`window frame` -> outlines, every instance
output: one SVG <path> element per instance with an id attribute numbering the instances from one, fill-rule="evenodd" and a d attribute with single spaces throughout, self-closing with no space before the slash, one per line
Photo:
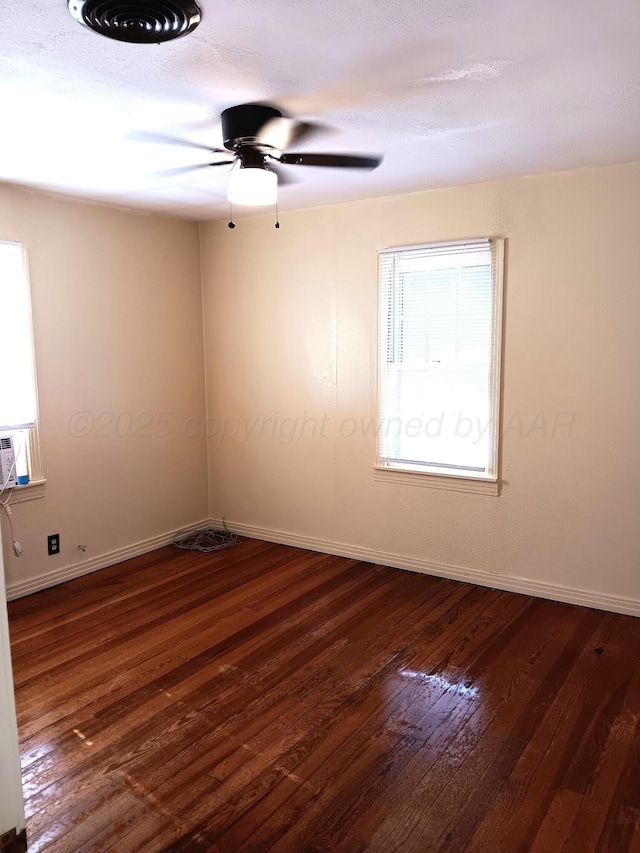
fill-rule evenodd
<path id="1" fill-rule="evenodd" d="M 381 455 L 381 427 L 378 432 L 374 473 L 374 481 L 419 486 L 480 494 L 500 495 L 500 428 L 502 409 L 502 388 L 501 383 L 503 352 L 504 290 L 506 240 L 502 237 L 481 237 L 393 247 L 378 250 L 377 328 L 376 349 L 376 416 L 381 426 L 382 420 L 382 347 L 386 349 L 388 342 L 388 324 L 382 322 L 383 292 L 382 258 L 387 255 L 454 247 L 487 241 L 491 250 L 492 272 L 492 343 L 490 357 L 490 383 L 491 423 L 488 434 L 490 451 L 486 474 L 476 475 L 467 471 L 431 468 L 426 464 L 413 466 L 405 462 L 383 459 Z M 387 330 L 383 338 L 383 326 Z"/>

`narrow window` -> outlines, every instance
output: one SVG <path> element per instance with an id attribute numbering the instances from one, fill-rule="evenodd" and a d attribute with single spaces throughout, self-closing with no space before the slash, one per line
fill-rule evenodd
<path id="1" fill-rule="evenodd" d="M 0 395 L 0 436 L 13 436 L 15 456 L 15 474 L 20 478 L 18 482 L 25 483 L 26 479 L 37 480 L 42 478 L 39 458 L 37 428 L 37 403 L 29 280 L 25 247 L 18 243 L 0 241 L 0 304 L 2 319 L 0 338 L 0 367 L 2 378 L 2 389 Z"/>
<path id="2" fill-rule="evenodd" d="M 496 480 L 498 471 L 498 444 L 503 246 L 503 240 L 485 239 L 383 250 L 379 254 L 379 467 L 449 476 Z"/>

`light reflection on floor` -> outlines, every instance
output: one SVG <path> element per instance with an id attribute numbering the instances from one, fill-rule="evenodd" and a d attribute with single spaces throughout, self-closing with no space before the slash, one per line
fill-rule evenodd
<path id="1" fill-rule="evenodd" d="M 464 674 L 456 674 L 455 679 L 448 676 L 444 673 L 433 673 L 428 671 L 424 671 L 408 669 L 403 669 L 399 671 L 399 675 L 411 679 L 416 679 L 431 685 L 440 692 L 452 692 L 457 695 L 465 697 L 469 699 L 482 699 L 479 686 L 472 684 L 464 684 Z"/>
<path id="2" fill-rule="evenodd" d="M 443 766 L 457 767 L 480 738 L 490 718 L 491 697 L 481 680 L 476 680 L 466 671 L 450 667 L 438 672 L 425 668 L 401 667 L 384 684 L 388 700 L 381 712 L 384 718 L 383 727 L 388 732 L 394 732 L 408 738 L 416 744 L 415 760 L 427 767 L 436 760 Z"/>

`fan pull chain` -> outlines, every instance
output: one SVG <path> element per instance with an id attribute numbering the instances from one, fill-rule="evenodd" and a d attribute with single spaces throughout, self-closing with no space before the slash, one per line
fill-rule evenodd
<path id="1" fill-rule="evenodd" d="M 233 230 L 236 226 L 234 222 L 233 223 L 232 209 L 232 205 L 230 200 L 229 203 L 229 218 L 228 227 Z"/>
<path id="2" fill-rule="evenodd" d="M 275 208 L 275 218 L 276 216 L 275 228 L 278 229 L 280 228 L 279 218 L 278 209 L 278 202 L 276 197 Z"/>

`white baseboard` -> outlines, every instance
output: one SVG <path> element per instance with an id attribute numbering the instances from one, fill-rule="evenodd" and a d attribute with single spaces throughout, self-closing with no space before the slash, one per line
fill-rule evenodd
<path id="1" fill-rule="evenodd" d="M 232 522 L 225 519 L 226 528 L 244 536 L 365 561 L 493 588 L 578 605 L 640 617 L 640 600 L 608 595 L 594 591 L 556 585 L 521 577 L 502 575 L 410 557 L 405 557 L 348 544 L 301 536 L 267 528 Z M 220 529 L 223 525 L 222 519 L 210 519 L 208 525 Z"/>
<path id="2" fill-rule="evenodd" d="M 175 531 L 165 533 L 133 544 L 102 555 L 51 571 L 33 578 L 7 586 L 7 600 L 13 600 L 118 563 L 134 557 L 142 555 L 170 544 L 178 532 L 186 532 L 207 527 L 210 523 L 208 519 L 203 520 Z"/>
<path id="3" fill-rule="evenodd" d="M 273 529 L 215 519 L 205 519 L 179 530 L 186 532 L 207 527 L 221 528 L 225 525 L 230 530 L 244 536 L 383 565 L 512 592 L 640 617 L 640 600 L 608 595 L 594 591 L 556 585 L 521 577 L 502 575 L 410 557 L 405 557 L 348 544 L 297 535 Z M 149 552 L 170 544 L 178 531 L 172 531 L 78 563 L 52 571 L 7 587 L 7 599 L 12 600 Z"/>

